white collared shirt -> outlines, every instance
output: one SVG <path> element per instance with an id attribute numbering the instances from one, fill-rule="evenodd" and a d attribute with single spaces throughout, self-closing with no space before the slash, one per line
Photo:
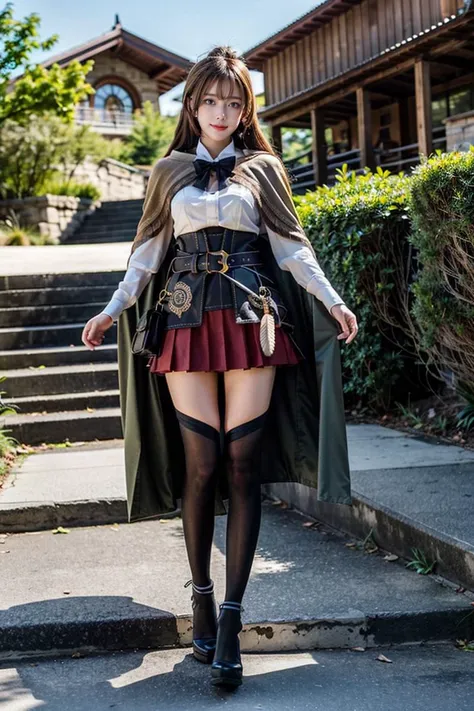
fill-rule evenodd
<path id="1" fill-rule="evenodd" d="M 278 235 L 263 222 L 253 196 L 247 188 L 232 181 L 221 190 L 217 189 L 216 174 L 205 192 L 192 185 L 185 186 L 175 194 L 171 202 L 171 217 L 159 233 L 138 247 L 131 255 L 127 271 L 108 304 L 102 312 L 108 314 L 116 321 L 122 311 L 135 303 L 154 273 L 158 270 L 165 256 L 172 237 L 209 226 L 219 226 L 267 235 L 274 256 L 280 268 L 291 272 L 298 283 L 322 302 L 329 311 L 335 304 L 344 304 L 343 300 L 330 284 L 310 248 L 294 240 Z M 199 138 L 196 150 L 196 157 L 211 161 L 216 161 L 229 156 L 243 157 L 242 151 L 235 147 L 233 139 L 214 159 Z"/>

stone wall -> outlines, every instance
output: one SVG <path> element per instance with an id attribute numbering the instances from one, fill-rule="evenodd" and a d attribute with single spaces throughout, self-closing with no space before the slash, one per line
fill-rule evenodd
<path id="1" fill-rule="evenodd" d="M 21 199 L 7 200 L 0 201 L 0 220 L 9 216 L 10 212 L 14 211 L 21 227 L 31 227 L 38 230 L 42 235 L 49 236 L 52 242 L 58 244 L 66 240 L 78 227 L 87 215 L 94 211 L 97 204 L 89 199 L 51 195 Z"/>
<path id="2" fill-rule="evenodd" d="M 448 117 L 444 122 L 446 126 L 447 151 L 458 150 L 468 150 L 470 145 L 474 145 L 474 111 L 470 111 L 454 116 Z"/>
<path id="3" fill-rule="evenodd" d="M 143 198 L 145 193 L 146 179 L 145 173 L 132 167 L 111 159 L 106 159 L 99 165 L 87 161 L 77 169 L 73 177 L 74 181 L 81 183 L 89 182 L 97 186 L 101 192 L 100 201 L 95 202 L 89 199 L 52 195 L 22 199 L 0 200 L 0 221 L 9 216 L 12 209 L 16 215 L 21 227 L 30 227 L 39 230 L 40 234 L 51 237 L 55 243 L 61 243 L 74 233 L 86 216 L 100 206 L 102 201 L 117 201 Z"/>
<path id="4" fill-rule="evenodd" d="M 94 66 L 91 72 L 87 76 L 87 81 L 93 86 L 105 77 L 116 77 L 124 79 L 130 83 L 138 94 L 142 103 L 148 100 L 151 101 L 156 110 L 160 110 L 158 101 L 159 95 L 157 84 L 155 80 L 149 78 L 147 74 L 118 58 L 112 51 L 108 50 L 94 57 Z"/>
<path id="5" fill-rule="evenodd" d="M 101 201 L 112 201 L 119 200 L 140 199 L 144 197 L 146 180 L 145 173 L 130 166 L 111 159 L 105 159 L 98 165 L 91 162 L 86 162 L 80 166 L 75 172 L 73 177 L 76 182 L 82 183 L 89 182 L 95 185 L 101 190 Z"/>

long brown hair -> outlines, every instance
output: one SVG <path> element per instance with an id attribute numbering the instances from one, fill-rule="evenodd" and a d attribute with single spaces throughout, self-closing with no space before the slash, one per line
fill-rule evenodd
<path id="1" fill-rule="evenodd" d="M 282 161 L 266 138 L 259 125 L 256 103 L 249 71 L 244 61 L 233 48 L 227 45 L 216 46 L 202 59 L 195 63 L 189 72 L 185 84 L 183 95 L 183 103 L 173 140 L 164 155 L 168 156 L 172 150 L 187 152 L 197 145 L 201 132 L 199 123 L 193 112 L 190 101 L 192 96 L 195 110 L 199 106 L 202 98 L 213 83 L 217 80 L 219 98 L 223 99 L 222 89 L 225 81 L 230 83 L 230 96 L 236 84 L 240 88 L 244 107 L 241 121 L 232 135 L 236 148 L 266 151 L 279 159 L 283 169 L 288 189 L 291 194 L 291 187 L 286 169 Z"/>

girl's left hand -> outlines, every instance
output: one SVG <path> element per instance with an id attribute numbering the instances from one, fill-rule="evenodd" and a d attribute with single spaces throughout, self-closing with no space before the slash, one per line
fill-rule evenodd
<path id="1" fill-rule="evenodd" d="M 346 344 L 350 343 L 354 339 L 357 334 L 358 330 L 357 320 L 355 315 L 345 304 L 336 304 L 331 308 L 330 313 L 338 322 L 342 328 L 342 332 L 337 337 L 338 340 L 347 339 Z"/>

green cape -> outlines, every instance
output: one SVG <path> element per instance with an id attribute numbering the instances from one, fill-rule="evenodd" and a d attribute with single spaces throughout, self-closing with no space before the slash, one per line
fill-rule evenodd
<path id="1" fill-rule="evenodd" d="M 291 273 L 280 269 L 268 244 L 267 261 L 283 300 L 289 309 L 289 320 L 296 325 L 293 335 L 306 358 L 297 365 L 278 367 L 269 412 L 262 437 L 260 464 L 261 483 L 282 482 L 296 482 L 318 489 L 317 499 L 328 503 L 352 504 L 342 384 L 339 332 L 339 325 L 320 301 L 297 283 Z M 165 377 L 150 373 L 146 358 L 131 354 L 131 343 L 139 316 L 147 309 L 152 307 L 165 283 L 167 269 L 173 255 L 172 240 L 162 264 L 133 306 L 122 312 L 117 323 L 120 400 L 125 453 L 128 519 L 132 522 L 172 512 L 179 508 L 185 467 L 184 451 L 179 427 Z M 224 502 L 228 497 L 227 481 L 222 459 L 216 489 L 215 514 L 226 514 Z M 219 399 L 221 411 L 224 406 L 221 385 Z"/>

